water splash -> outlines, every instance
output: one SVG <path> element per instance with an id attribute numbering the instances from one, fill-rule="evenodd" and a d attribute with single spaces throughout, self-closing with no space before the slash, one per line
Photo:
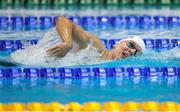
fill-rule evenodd
<path id="1" fill-rule="evenodd" d="M 33 66 L 58 67 L 83 65 L 106 66 L 132 66 L 133 63 L 133 66 L 179 66 L 180 60 L 180 51 L 179 53 L 180 48 L 177 48 L 169 50 L 164 50 L 160 52 L 157 52 L 153 50 L 148 50 L 142 55 L 140 55 L 135 57 L 131 57 L 124 59 L 113 61 L 108 62 L 100 58 L 100 55 L 97 50 L 90 45 L 85 49 L 81 50 L 78 52 L 74 52 L 74 49 L 65 56 L 66 57 L 60 58 L 56 58 L 47 56 L 46 51 L 46 50 L 55 46 L 61 42 L 62 42 L 59 38 L 59 37 L 54 27 L 45 33 L 43 37 L 39 42 L 37 45 L 29 46 L 26 49 L 22 50 L 15 51 L 15 52 L 11 54 L 11 58 L 15 61 L 21 64 L 26 65 Z M 120 35 L 121 32 L 121 37 L 124 37 L 132 34 L 125 31 L 122 31 L 118 33 L 109 33 L 114 35 L 110 35 L 113 36 Z M 150 34 L 144 34 L 144 36 L 150 35 L 154 33 L 155 32 L 150 32 Z M 137 36 L 141 32 L 136 32 Z M 103 31 L 100 31 L 101 34 L 104 34 Z M 107 63 L 105 64 L 100 64 L 102 63 Z M 131 32 L 135 32 L 136 31 L 133 31 Z M 162 33 L 164 34 L 165 33 L 161 32 Z"/>
<path id="2" fill-rule="evenodd" d="M 93 47 L 90 43 L 87 48 L 79 51 L 80 52 L 74 52 L 74 49 L 70 52 L 66 54 L 66 56 L 62 58 L 58 58 L 50 57 L 48 56 L 46 51 L 50 48 L 51 48 L 63 42 L 59 39 L 57 32 L 53 29 L 50 29 L 44 36 L 37 45 L 28 46 L 27 48 L 22 50 L 18 50 L 11 54 L 11 58 L 15 61 L 19 63 L 24 65 L 35 66 L 55 67 L 71 66 L 80 65 L 85 65 L 101 63 L 106 62 L 106 61 L 100 58 L 100 54 L 98 53 L 97 49 L 93 48 Z"/>

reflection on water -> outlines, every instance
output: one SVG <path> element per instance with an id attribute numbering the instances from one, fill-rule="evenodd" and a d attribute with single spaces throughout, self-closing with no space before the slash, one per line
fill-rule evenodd
<path id="1" fill-rule="evenodd" d="M 27 79 L 0 79 L 0 102 L 25 102 L 40 101 L 44 102 L 59 101 L 63 103 L 68 103 L 72 101 L 77 101 L 83 103 L 89 101 L 97 101 L 101 102 L 110 101 L 117 101 L 126 102 L 130 100 L 139 102 L 151 100 L 160 101 L 175 101 L 180 102 L 179 88 L 180 82 L 180 78 L 175 77 L 152 77 L 146 78 L 137 76 L 137 77 L 104 77 L 99 78 L 95 77 L 95 78 L 71 79 L 52 79 L 54 78 L 41 79 L 35 78 Z"/>

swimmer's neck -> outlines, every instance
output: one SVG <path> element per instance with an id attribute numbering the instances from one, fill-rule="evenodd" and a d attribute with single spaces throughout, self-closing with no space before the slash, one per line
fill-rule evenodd
<path id="1" fill-rule="evenodd" d="M 106 50 L 105 49 L 102 53 L 102 55 L 103 59 L 108 60 L 113 60 L 112 51 Z"/>
<path id="2" fill-rule="evenodd" d="M 108 60 L 113 60 L 122 59 L 122 57 L 117 57 L 114 49 L 113 49 L 110 51 L 106 49 L 107 50 L 103 50 L 102 55 L 103 59 Z"/>

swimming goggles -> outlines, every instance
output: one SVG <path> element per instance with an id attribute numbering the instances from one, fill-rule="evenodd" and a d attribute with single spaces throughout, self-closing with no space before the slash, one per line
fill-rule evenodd
<path id="1" fill-rule="evenodd" d="M 134 54 L 134 57 L 136 55 L 137 51 L 137 50 L 133 42 L 129 41 L 126 41 L 126 45 L 129 47 L 127 48 L 134 49 L 136 50 Z"/>

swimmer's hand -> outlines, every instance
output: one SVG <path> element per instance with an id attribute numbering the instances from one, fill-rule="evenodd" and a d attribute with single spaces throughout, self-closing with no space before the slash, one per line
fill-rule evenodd
<path id="1" fill-rule="evenodd" d="M 50 56 L 52 56 L 60 58 L 64 57 L 72 48 L 73 47 L 67 44 L 63 43 L 47 50 L 47 54 Z"/>

